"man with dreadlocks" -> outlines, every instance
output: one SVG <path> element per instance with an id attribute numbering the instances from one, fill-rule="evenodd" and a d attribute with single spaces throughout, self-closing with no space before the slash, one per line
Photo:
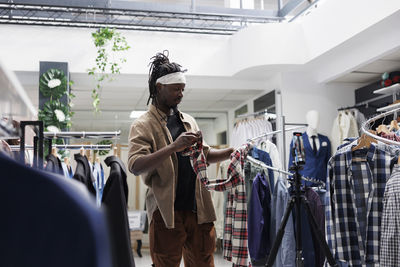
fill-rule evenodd
<path id="1" fill-rule="evenodd" d="M 182 156 L 181 152 L 199 140 L 199 128 L 194 118 L 187 114 L 180 112 L 177 107 L 182 100 L 186 82 L 185 76 L 179 64 L 169 62 L 167 50 L 151 58 L 152 62 L 149 73 L 149 88 L 151 103 L 147 112 L 133 122 L 130 131 L 128 165 L 130 171 L 136 175 L 141 175 L 144 182 L 149 188 L 146 198 L 148 216 L 150 223 L 150 251 L 153 262 L 156 267 L 179 267 L 182 256 L 186 267 L 205 267 L 214 266 L 215 232 L 213 222 L 216 218 L 210 194 L 196 177 L 188 157 Z M 208 163 L 212 163 L 227 159 L 234 150 L 230 148 L 218 150 L 214 149 L 203 143 L 203 150 Z"/>

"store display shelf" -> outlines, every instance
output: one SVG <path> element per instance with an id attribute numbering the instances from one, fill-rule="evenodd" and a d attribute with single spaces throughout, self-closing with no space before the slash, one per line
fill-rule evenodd
<path id="1" fill-rule="evenodd" d="M 392 110 L 400 107 L 400 103 L 395 103 L 397 104 L 393 104 L 380 108 L 377 109 L 377 112 L 384 112 Z"/>
<path id="2" fill-rule="evenodd" d="M 400 83 L 396 83 L 396 84 L 376 90 L 372 93 L 376 94 L 391 94 L 396 93 L 400 91 Z"/>

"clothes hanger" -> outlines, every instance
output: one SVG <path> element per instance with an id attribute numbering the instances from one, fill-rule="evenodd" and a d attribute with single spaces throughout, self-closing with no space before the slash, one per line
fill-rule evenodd
<path id="1" fill-rule="evenodd" d="M 52 155 L 56 157 L 57 157 L 57 148 L 54 146 L 53 145 L 51 152 Z"/>
<path id="2" fill-rule="evenodd" d="M 63 158 L 65 165 L 66 163 L 66 165 L 68 168 L 70 164 L 69 159 L 68 157 L 64 157 L 64 160 Z"/>
<path id="3" fill-rule="evenodd" d="M 377 141 L 375 139 L 368 135 L 364 133 L 363 133 L 361 137 L 358 140 L 357 145 L 352 148 L 352 151 L 355 151 L 359 149 L 366 148 L 370 148 L 371 144 L 373 143 L 377 143 Z M 369 130 L 369 132 L 376 135 L 376 132 L 372 130 Z"/>
<path id="4" fill-rule="evenodd" d="M 379 134 L 383 132 L 383 133 L 387 134 L 391 133 L 390 132 L 386 124 L 385 125 L 385 121 L 387 117 L 384 117 L 381 125 L 380 125 L 376 128 L 376 132 Z"/>
<path id="5" fill-rule="evenodd" d="M 379 125 L 376 129 L 376 132 L 379 134 L 383 132 L 383 133 L 387 134 L 391 133 L 390 132 L 386 125 L 384 124 Z"/>
<path id="6" fill-rule="evenodd" d="M 400 127 L 399 126 L 397 120 L 392 120 L 390 124 L 389 131 L 390 132 L 399 130 Z"/>
<path id="7" fill-rule="evenodd" d="M 115 146 L 113 148 L 113 154 L 114 156 L 118 156 L 117 154 L 118 150 L 117 152 L 118 148 L 119 147 Z"/>
<path id="8" fill-rule="evenodd" d="M 85 151 L 83 147 L 81 147 L 80 151 L 80 155 L 83 156 L 85 155 Z"/>

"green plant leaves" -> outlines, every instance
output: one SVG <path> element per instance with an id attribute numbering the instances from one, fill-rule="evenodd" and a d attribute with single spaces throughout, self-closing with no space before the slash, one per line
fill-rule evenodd
<path id="1" fill-rule="evenodd" d="M 41 75 L 39 82 L 39 89 L 42 94 L 46 97 L 50 97 L 54 99 L 60 98 L 61 97 L 66 93 L 67 89 L 67 80 L 63 72 L 63 71 L 56 69 L 51 69 Z"/>
<path id="2" fill-rule="evenodd" d="M 126 51 L 130 48 L 125 38 L 118 32 L 114 29 L 106 28 L 101 28 L 92 33 L 92 36 L 94 44 L 97 49 L 97 56 L 95 60 L 95 66 L 87 70 L 88 74 L 94 76 L 96 83 L 95 89 L 93 89 L 92 96 L 93 102 L 93 106 L 95 113 L 100 111 L 99 104 L 100 104 L 99 91 L 102 86 L 102 84 L 105 80 L 112 81 L 113 79 L 112 75 L 110 78 L 109 73 L 114 74 L 120 74 L 121 66 L 120 64 L 126 62 L 126 58 L 124 58 L 119 52 Z"/>
<path id="3" fill-rule="evenodd" d="M 109 150 L 95 150 L 94 153 L 98 153 L 99 156 L 103 156 L 108 154 Z M 97 143 L 99 145 L 111 145 L 112 143 L 112 141 L 110 140 L 103 140 Z"/>

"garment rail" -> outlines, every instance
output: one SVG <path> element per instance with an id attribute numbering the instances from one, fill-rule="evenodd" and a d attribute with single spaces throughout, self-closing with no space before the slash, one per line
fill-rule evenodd
<path id="1" fill-rule="evenodd" d="M 278 130 L 274 131 L 262 134 L 262 135 L 249 139 L 248 138 L 248 142 L 251 142 L 264 137 L 278 133 L 282 132 L 282 130 Z M 294 127 L 286 129 L 284 130 L 287 131 L 292 131 L 303 128 L 307 126 L 307 124 L 286 124 L 289 125 L 302 125 L 300 126 Z"/>
<path id="2" fill-rule="evenodd" d="M 400 111 L 400 107 L 390 111 L 380 114 L 369 119 L 362 124 L 361 129 L 363 133 L 379 141 L 389 144 L 400 146 L 400 142 L 395 141 L 384 138 L 374 134 L 368 131 L 367 126 L 368 125 L 369 126 L 372 122 L 376 122 L 375 121 L 397 112 Z"/>
<path id="3" fill-rule="evenodd" d="M 284 174 L 288 176 L 293 176 L 293 173 L 289 172 L 276 168 L 269 166 L 262 162 L 250 156 L 247 156 L 246 159 L 251 162 L 263 168 L 270 169 L 277 172 Z M 317 184 L 324 188 L 325 188 L 325 183 L 322 181 L 306 177 L 302 176 L 301 175 L 302 180 L 303 180 Z"/>
<path id="4" fill-rule="evenodd" d="M 105 132 L 88 132 L 84 131 L 80 132 L 45 132 L 44 135 L 45 138 L 51 138 L 49 139 L 56 138 L 118 138 L 121 133 L 120 129 L 119 131 Z"/>
<path id="5" fill-rule="evenodd" d="M 262 115 L 264 115 L 272 119 L 276 119 L 276 117 L 277 117 L 275 113 L 270 113 L 266 110 L 261 111 L 247 114 L 242 114 L 237 116 L 237 118 L 245 118 L 254 116 L 255 117 Z"/>
<path id="6" fill-rule="evenodd" d="M 382 96 L 378 96 L 365 101 L 360 102 L 355 104 L 356 105 L 351 106 L 338 108 L 338 111 L 346 110 L 355 108 L 364 107 L 369 108 L 367 107 L 377 108 L 376 106 L 372 105 L 370 105 L 370 103 L 384 98 L 388 97 L 388 95 L 380 95 Z"/>
<path id="7" fill-rule="evenodd" d="M 121 131 L 119 130 L 120 131 L 102 132 L 88 132 L 84 131 L 78 132 L 45 132 L 44 135 L 45 138 L 48 139 L 48 147 L 49 151 L 51 151 L 52 145 L 52 140 L 55 138 L 82 138 L 82 139 L 86 138 L 99 139 L 97 138 L 106 139 L 112 139 L 119 138 Z"/>
<path id="8" fill-rule="evenodd" d="M 112 149 L 113 145 L 109 144 L 111 145 L 54 145 L 51 147 L 63 150 L 82 149 L 82 148 L 86 150 L 101 150 Z M 20 150 L 20 146 L 16 145 L 11 145 L 10 147 L 12 151 L 18 151 Z M 32 149 L 35 147 L 33 146 L 26 145 L 25 148 L 26 149 Z"/>

